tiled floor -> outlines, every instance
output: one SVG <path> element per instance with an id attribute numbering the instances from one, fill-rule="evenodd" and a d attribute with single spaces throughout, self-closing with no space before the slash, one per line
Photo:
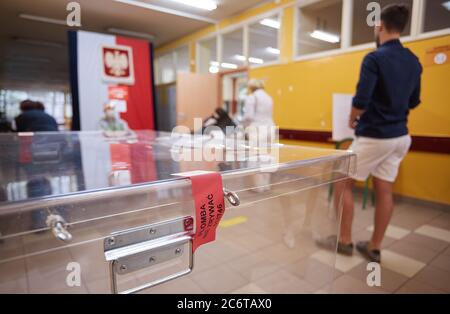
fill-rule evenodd
<path id="1" fill-rule="evenodd" d="M 214 243 L 203 246 L 195 253 L 195 267 L 193 272 L 187 276 L 147 290 L 143 293 L 235 293 L 239 294 L 292 293 L 450 293 L 450 212 L 408 203 L 398 203 L 390 226 L 383 244 L 380 287 L 368 287 L 368 264 L 356 251 L 353 257 L 337 256 L 333 253 L 319 248 L 316 244 L 317 239 L 337 232 L 337 225 L 334 213 L 328 201 L 328 189 L 324 187 L 313 196 L 318 201 L 312 202 L 308 191 L 236 208 L 228 209 Z M 30 256 L 26 259 L 0 264 L 0 292 L 77 293 L 110 293 L 108 265 L 104 260 L 102 241 L 85 245 L 66 248 L 41 255 Z M 355 241 L 369 239 L 373 226 L 374 208 L 361 210 L 361 203 L 357 200 L 353 234 Z M 82 268 L 83 285 L 77 289 L 69 289 L 65 284 L 66 272 L 65 265 L 71 261 L 79 262 Z M 130 288 L 143 283 L 144 277 L 136 274 L 123 281 Z M 33 246 L 32 237 L 25 242 Z M 49 263 L 48 256 L 53 257 Z"/>
<path id="2" fill-rule="evenodd" d="M 367 278 L 370 273 L 367 269 L 368 263 L 357 253 L 352 257 L 339 256 L 335 257 L 333 253 L 317 248 L 304 229 L 296 238 L 296 247 L 289 248 L 289 241 L 278 242 L 275 233 L 282 229 L 277 223 L 284 223 L 284 230 L 289 230 L 285 222 L 274 221 L 273 234 L 254 232 L 260 230 L 267 230 L 262 227 L 268 221 L 255 221 L 252 215 L 252 209 L 240 209 L 237 218 L 227 216 L 218 236 L 227 239 L 218 246 L 205 247 L 197 259 L 201 266 L 203 256 L 213 256 L 215 260 L 207 271 L 203 269 L 195 270 L 191 279 L 203 292 L 226 293 L 366 293 L 450 293 L 450 216 L 448 212 L 406 203 L 398 203 L 394 215 L 393 222 L 387 231 L 386 239 L 383 244 L 380 287 L 368 287 Z M 361 210 L 361 203 L 356 201 L 357 212 L 355 217 L 354 232 L 355 241 L 368 239 L 373 229 L 373 220 L 374 208 Z M 169 290 L 156 288 L 148 293 L 166 292 Z M 215 266 L 222 261 L 226 261 L 226 265 Z M 259 209 L 262 218 L 268 216 Z M 301 217 L 305 212 L 296 212 Z M 293 222 L 288 225 L 298 225 Z M 250 234 L 245 231 L 252 230 Z"/>
<path id="3" fill-rule="evenodd" d="M 397 203 L 391 225 L 387 231 L 386 238 L 383 244 L 381 271 L 381 288 L 371 288 L 367 286 L 366 279 L 369 273 L 366 269 L 367 263 L 363 261 L 355 266 L 354 260 L 347 260 L 348 269 L 342 269 L 344 274 L 334 281 L 331 289 L 333 293 L 378 293 L 382 292 L 389 293 L 450 293 L 450 216 L 448 212 L 406 203 Z M 373 215 L 375 209 L 369 208 L 364 211 L 360 209 L 356 212 L 354 234 L 355 240 L 364 240 L 369 238 L 373 228 L 372 224 L 366 227 L 367 217 Z M 355 208 L 361 208 L 358 203 Z"/>

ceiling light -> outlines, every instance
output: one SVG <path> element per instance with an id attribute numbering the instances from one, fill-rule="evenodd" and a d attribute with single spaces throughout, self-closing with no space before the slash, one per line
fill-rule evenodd
<path id="1" fill-rule="evenodd" d="M 264 60 L 259 58 L 251 57 L 249 57 L 248 60 L 251 63 L 259 64 L 263 64 L 264 62 Z M 245 56 L 239 55 L 235 55 L 235 59 L 240 61 L 245 62 L 246 60 Z"/>
<path id="2" fill-rule="evenodd" d="M 182 4 L 200 9 L 210 11 L 217 9 L 217 4 L 215 1 L 209 0 L 171 0 L 172 2 L 176 2 Z"/>
<path id="3" fill-rule="evenodd" d="M 212 66 L 209 68 L 209 72 L 213 74 L 215 74 L 219 72 L 219 67 Z"/>
<path id="4" fill-rule="evenodd" d="M 250 57 L 249 59 L 248 59 L 250 63 L 259 64 L 263 64 L 264 62 L 264 60 L 259 58 Z"/>
<path id="5" fill-rule="evenodd" d="M 272 19 L 269 19 L 267 18 L 260 21 L 261 26 L 262 25 L 276 29 L 279 29 L 280 27 L 280 22 L 276 20 Z"/>
<path id="6" fill-rule="evenodd" d="M 310 34 L 311 37 L 320 40 L 325 41 L 331 43 L 336 43 L 340 42 L 340 37 L 336 35 L 322 31 L 318 30 L 315 30 L 314 32 Z"/>
<path id="7" fill-rule="evenodd" d="M 18 15 L 20 18 L 34 21 L 47 23 L 61 25 L 67 26 L 67 22 L 66 20 L 62 20 L 45 17 L 22 13 Z"/>
<path id="8" fill-rule="evenodd" d="M 131 31 L 122 29 L 114 28 L 108 28 L 107 31 L 111 33 L 116 34 L 128 36 L 132 37 L 143 38 L 151 41 L 156 39 L 156 37 L 154 35 L 146 33 Z"/>
<path id="9" fill-rule="evenodd" d="M 276 48 L 271 47 L 267 47 L 266 50 L 268 52 L 272 54 L 279 55 L 280 55 L 280 50 Z"/>
<path id="10" fill-rule="evenodd" d="M 151 4 L 150 3 L 138 0 L 113 0 L 116 2 L 134 6 L 141 8 L 172 15 L 178 16 L 195 20 L 208 23 L 214 24 L 218 23 L 218 20 L 213 19 L 199 15 L 193 14 L 179 10 L 177 10 L 157 5 Z M 195 0 L 191 2 L 197 2 Z"/>
<path id="11" fill-rule="evenodd" d="M 442 7 L 443 5 L 445 9 L 446 8 L 449 12 L 450 10 L 450 1 L 445 1 L 447 2 L 442 3 Z"/>
<path id="12" fill-rule="evenodd" d="M 230 63 L 222 63 L 221 66 L 222 68 L 233 69 L 237 69 L 238 67 L 238 65 Z"/>
<path id="13" fill-rule="evenodd" d="M 220 63 L 216 61 L 211 61 L 210 64 L 211 66 L 216 67 L 220 67 Z"/>

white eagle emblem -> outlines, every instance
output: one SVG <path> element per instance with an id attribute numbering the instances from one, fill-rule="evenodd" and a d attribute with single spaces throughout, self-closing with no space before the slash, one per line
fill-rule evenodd
<path id="1" fill-rule="evenodd" d="M 124 75 L 125 75 L 126 71 L 124 70 L 128 69 L 129 65 L 128 58 L 127 54 L 116 50 L 116 51 L 113 52 L 109 51 L 105 53 L 105 63 L 108 68 L 110 68 L 111 73 L 115 76 L 120 77 Z"/>
<path id="2" fill-rule="evenodd" d="M 128 46 L 119 45 L 115 46 L 102 46 L 102 60 L 103 58 L 102 76 L 103 80 L 107 83 L 111 83 L 133 85 L 134 83 L 134 76 L 133 57 L 132 48 Z"/>

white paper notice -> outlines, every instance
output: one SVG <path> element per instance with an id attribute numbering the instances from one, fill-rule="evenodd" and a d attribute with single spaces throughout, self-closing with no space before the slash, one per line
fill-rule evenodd
<path id="1" fill-rule="evenodd" d="M 340 141 L 349 138 L 355 138 L 354 130 L 350 128 L 348 124 L 352 106 L 352 102 L 353 96 L 348 94 L 333 94 L 333 141 Z"/>

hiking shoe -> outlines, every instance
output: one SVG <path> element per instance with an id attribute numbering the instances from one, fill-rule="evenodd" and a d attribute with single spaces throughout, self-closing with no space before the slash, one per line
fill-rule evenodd
<path id="1" fill-rule="evenodd" d="M 358 242 L 356 246 L 357 250 L 362 255 L 368 260 L 372 262 L 379 263 L 381 262 L 381 252 L 378 250 L 370 250 L 369 248 L 369 244 L 368 240 L 363 242 Z"/>
<path id="2" fill-rule="evenodd" d="M 332 251 L 336 251 L 337 249 L 337 253 L 348 256 L 352 256 L 353 254 L 353 250 L 354 248 L 353 243 L 348 244 L 344 244 L 340 242 L 338 242 L 338 240 L 337 236 L 333 235 L 324 239 L 316 240 L 316 244 L 321 248 Z"/>

